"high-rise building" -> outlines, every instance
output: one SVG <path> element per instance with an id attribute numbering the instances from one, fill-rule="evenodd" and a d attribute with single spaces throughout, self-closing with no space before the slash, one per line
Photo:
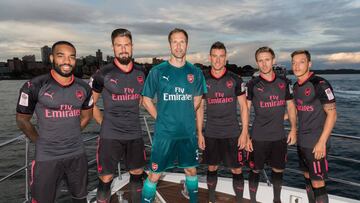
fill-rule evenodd
<path id="1" fill-rule="evenodd" d="M 96 53 L 96 57 L 98 65 L 101 65 L 103 62 L 103 57 L 102 53 L 100 49 L 98 49 L 98 51 Z"/>
<path id="2" fill-rule="evenodd" d="M 49 57 L 51 53 L 51 48 L 46 45 L 47 46 L 42 47 L 41 49 L 41 53 L 42 63 L 46 65 L 50 64 L 50 59 Z"/>

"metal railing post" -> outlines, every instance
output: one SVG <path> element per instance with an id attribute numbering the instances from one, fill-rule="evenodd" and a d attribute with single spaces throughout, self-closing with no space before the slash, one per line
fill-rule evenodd
<path id="1" fill-rule="evenodd" d="M 29 139 L 27 138 L 25 138 L 26 142 L 25 149 L 25 185 L 26 183 L 25 192 L 25 196 L 26 202 L 29 202 L 30 201 L 29 194 L 29 171 L 28 166 L 29 150 Z"/>
<path id="2" fill-rule="evenodd" d="M 147 121 L 146 117 L 144 115 L 143 117 L 147 132 L 150 142 L 150 143 L 152 147 L 152 139 L 149 127 Z"/>
<path id="3" fill-rule="evenodd" d="M 122 180 L 121 170 L 121 166 L 119 161 L 118 164 L 118 179 L 121 180 Z"/>

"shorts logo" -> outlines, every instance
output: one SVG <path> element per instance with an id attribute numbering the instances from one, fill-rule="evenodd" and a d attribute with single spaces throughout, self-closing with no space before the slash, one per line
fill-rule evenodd
<path id="1" fill-rule="evenodd" d="M 77 90 L 76 93 L 76 97 L 80 100 L 82 101 L 84 97 L 84 95 L 83 91 L 79 90 Z"/>
<path id="2" fill-rule="evenodd" d="M 137 80 L 139 84 L 143 85 L 144 84 L 144 80 L 142 76 L 137 76 Z"/>
<path id="3" fill-rule="evenodd" d="M 278 85 L 280 89 L 284 89 L 285 88 L 285 84 L 283 83 L 279 83 Z"/>
<path id="4" fill-rule="evenodd" d="M 151 168 L 152 166 L 152 170 L 155 171 L 158 169 L 158 164 L 153 162 Z"/>
<path id="5" fill-rule="evenodd" d="M 226 81 L 226 85 L 228 89 L 229 87 L 229 89 L 233 87 L 233 82 L 231 80 L 227 80 L 229 81 Z"/>
<path id="6" fill-rule="evenodd" d="M 252 161 L 249 162 L 249 166 L 252 170 L 255 166 L 255 163 Z"/>
<path id="7" fill-rule="evenodd" d="M 194 79 L 194 75 L 192 74 L 188 74 L 187 77 L 187 79 L 189 83 L 193 83 Z"/>
<path id="8" fill-rule="evenodd" d="M 310 88 L 306 88 L 304 93 L 306 97 L 307 96 L 310 96 L 311 92 L 311 89 Z"/>

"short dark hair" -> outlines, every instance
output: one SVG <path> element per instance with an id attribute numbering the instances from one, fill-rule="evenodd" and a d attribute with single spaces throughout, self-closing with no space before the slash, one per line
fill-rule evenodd
<path id="1" fill-rule="evenodd" d="M 184 29 L 176 28 L 174 29 L 169 33 L 168 38 L 169 43 L 170 43 L 171 37 L 173 34 L 178 33 L 183 33 L 184 34 L 186 38 L 186 42 L 188 42 L 188 34 L 187 33 Z"/>
<path id="2" fill-rule="evenodd" d="M 214 43 L 213 43 L 210 49 L 210 53 L 211 55 L 211 51 L 214 49 L 221 49 L 225 50 L 225 53 L 227 53 L 226 47 L 225 47 L 224 43 L 223 43 L 219 41 L 218 41 Z"/>
<path id="3" fill-rule="evenodd" d="M 257 56 L 261 53 L 266 53 L 266 52 L 271 54 L 273 59 L 275 58 L 275 54 L 273 50 L 269 47 L 265 46 L 266 47 L 261 47 L 256 50 L 255 55 L 255 59 L 257 62 Z"/>
<path id="4" fill-rule="evenodd" d="M 76 49 L 75 46 L 71 43 L 67 41 L 58 41 L 53 44 L 51 50 L 52 48 L 52 54 L 54 54 L 54 49 L 55 51 L 56 46 L 61 45 L 67 45 L 73 48 L 74 48 L 74 49 L 76 53 Z"/>
<path id="5" fill-rule="evenodd" d="M 296 55 L 302 54 L 306 54 L 305 55 L 309 62 L 310 60 L 311 62 L 311 55 L 309 51 L 307 50 L 298 50 L 294 51 L 291 55 L 291 59 L 292 58 Z"/>
<path id="6" fill-rule="evenodd" d="M 128 37 L 130 40 L 132 44 L 132 35 L 130 31 L 126 29 L 122 28 L 120 28 L 113 30 L 113 31 L 111 35 L 112 44 L 114 44 L 114 39 L 117 37 Z"/>

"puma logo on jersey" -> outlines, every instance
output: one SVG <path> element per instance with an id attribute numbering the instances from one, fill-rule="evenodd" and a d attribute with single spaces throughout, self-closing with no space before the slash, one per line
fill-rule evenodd
<path id="1" fill-rule="evenodd" d="M 46 92 L 45 91 L 44 96 L 51 97 L 49 98 L 53 99 L 54 92 L 50 93 Z"/>
<path id="2" fill-rule="evenodd" d="M 110 82 L 116 85 L 118 84 L 118 80 L 116 79 L 110 79 Z"/>
<path id="3" fill-rule="evenodd" d="M 150 202 L 149 203 L 151 202 L 151 197 L 150 199 L 144 198 L 145 203 L 146 202 Z"/>
<path id="4" fill-rule="evenodd" d="M 169 76 L 165 77 L 167 76 L 162 76 L 162 78 L 167 79 L 165 80 L 169 81 Z"/>

